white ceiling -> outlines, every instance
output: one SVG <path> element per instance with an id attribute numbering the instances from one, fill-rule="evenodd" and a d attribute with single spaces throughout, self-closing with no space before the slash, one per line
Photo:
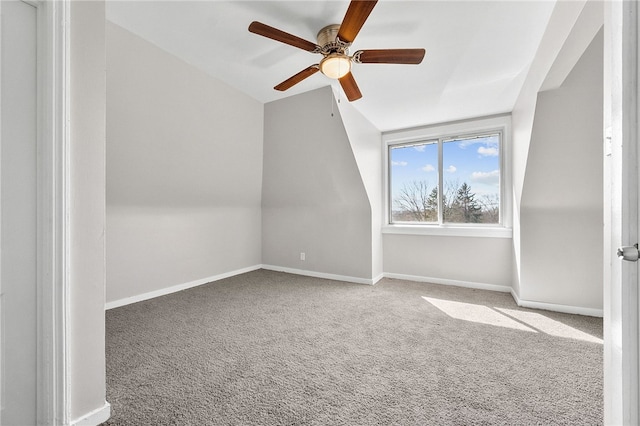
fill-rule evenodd
<path id="1" fill-rule="evenodd" d="M 408 1 L 380 0 L 352 45 L 351 52 L 363 49 L 424 47 L 427 53 L 421 65 L 355 64 L 352 71 L 364 97 L 352 104 L 379 129 L 383 131 L 506 112 L 511 111 L 555 5 L 555 1 Z M 319 29 L 326 25 L 341 22 L 350 1 L 111 1 L 107 2 L 107 19 L 264 103 L 336 83 L 318 72 L 284 93 L 273 90 L 273 86 L 310 65 L 319 62 L 320 56 L 248 32 L 249 23 L 256 20 L 314 42 Z"/>

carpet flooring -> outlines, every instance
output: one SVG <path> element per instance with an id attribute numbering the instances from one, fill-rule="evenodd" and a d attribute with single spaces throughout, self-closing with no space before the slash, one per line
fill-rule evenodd
<path id="1" fill-rule="evenodd" d="M 602 319 L 518 308 L 509 294 L 389 279 L 384 279 L 373 287 L 262 270 L 258 270 L 173 294 L 106 311 L 107 400 L 111 403 L 112 417 L 103 425 L 455 425 L 488 424 L 533 425 L 588 425 L 603 423 Z"/>

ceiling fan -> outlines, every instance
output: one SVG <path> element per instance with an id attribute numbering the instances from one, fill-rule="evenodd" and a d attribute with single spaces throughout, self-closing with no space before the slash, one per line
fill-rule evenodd
<path id="1" fill-rule="evenodd" d="M 340 25 L 334 24 L 326 26 L 317 33 L 317 44 L 256 21 L 252 22 L 248 28 L 250 32 L 299 48 L 312 53 L 318 53 L 324 55 L 319 63 L 310 66 L 275 86 L 275 90 L 284 91 L 319 71 L 328 77 L 339 81 L 349 101 L 360 99 L 362 95 L 351 72 L 351 63 L 419 64 L 423 61 L 426 49 L 397 49 L 359 50 L 349 57 L 349 48 L 376 4 L 377 0 L 372 1 L 360 0 L 352 0 Z"/>

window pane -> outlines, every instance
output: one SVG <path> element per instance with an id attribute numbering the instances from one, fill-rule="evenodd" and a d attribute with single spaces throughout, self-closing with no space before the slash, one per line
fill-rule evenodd
<path id="1" fill-rule="evenodd" d="M 436 140 L 424 143 L 389 147 L 389 165 L 391 212 L 391 222 L 438 222 L 438 145 Z"/>
<path id="2" fill-rule="evenodd" d="M 443 214 L 445 222 L 454 223 L 499 223 L 500 189 L 500 146 L 498 134 L 467 138 L 459 138 L 443 141 Z"/>

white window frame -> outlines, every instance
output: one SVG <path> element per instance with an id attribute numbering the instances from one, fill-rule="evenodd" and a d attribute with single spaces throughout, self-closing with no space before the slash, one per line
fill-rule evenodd
<path id="1" fill-rule="evenodd" d="M 382 134 L 384 179 L 383 188 L 384 212 L 382 232 L 388 234 L 406 234 L 481 237 L 512 238 L 512 184 L 511 161 L 511 114 L 500 115 L 414 128 L 386 132 Z M 389 150 L 392 146 L 464 137 L 477 135 L 484 133 L 501 133 L 500 150 L 500 224 L 424 223 L 391 223 L 390 218 L 391 208 Z M 442 144 L 439 142 L 439 157 L 441 157 Z"/>

